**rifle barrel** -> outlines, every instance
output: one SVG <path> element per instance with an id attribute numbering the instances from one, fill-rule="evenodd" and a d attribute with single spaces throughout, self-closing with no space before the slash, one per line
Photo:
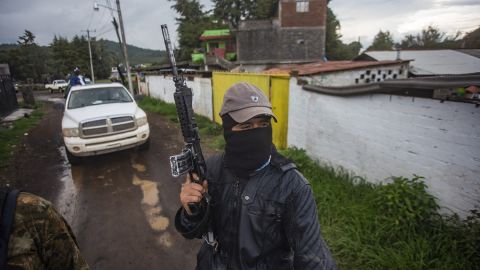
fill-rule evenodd
<path id="1" fill-rule="evenodd" d="M 164 39 L 166 49 L 169 59 L 170 63 L 172 67 L 172 72 L 175 77 L 179 76 L 178 75 L 178 72 L 174 55 L 172 48 L 171 41 L 169 35 L 168 29 L 166 24 L 162 24 L 164 25 L 161 25 L 162 32 Z"/>

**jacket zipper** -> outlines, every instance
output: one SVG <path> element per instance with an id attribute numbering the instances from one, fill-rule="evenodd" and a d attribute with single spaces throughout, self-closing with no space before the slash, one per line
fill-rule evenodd
<path id="1" fill-rule="evenodd" d="M 241 202 L 240 195 L 240 179 L 236 177 L 235 176 L 235 181 L 233 186 L 234 188 L 234 206 L 233 204 L 234 213 L 233 211 L 234 217 L 234 223 L 236 227 L 232 239 L 237 239 L 237 242 L 235 246 L 232 246 L 231 251 L 231 256 L 233 257 L 233 261 L 229 260 L 231 261 L 228 263 L 232 263 L 236 264 L 239 263 L 238 250 L 239 231 L 240 223 L 239 225 L 240 219 L 240 200 Z"/>

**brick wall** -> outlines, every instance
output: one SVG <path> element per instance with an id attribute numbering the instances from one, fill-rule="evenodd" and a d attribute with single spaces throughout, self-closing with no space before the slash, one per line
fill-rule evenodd
<path id="1" fill-rule="evenodd" d="M 308 0 L 308 12 L 297 12 L 297 2 L 294 0 L 282 0 L 280 8 L 280 23 L 282 27 L 305 27 L 326 26 L 326 15 L 327 5 L 326 0 Z"/>

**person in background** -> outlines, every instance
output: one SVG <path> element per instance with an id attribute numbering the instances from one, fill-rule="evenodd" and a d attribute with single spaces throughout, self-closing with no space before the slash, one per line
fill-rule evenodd
<path id="1" fill-rule="evenodd" d="M 70 78 L 70 86 L 83 85 L 85 85 L 86 84 L 84 79 L 83 77 L 80 73 L 80 69 L 77 67 L 73 70 L 73 74 Z"/>

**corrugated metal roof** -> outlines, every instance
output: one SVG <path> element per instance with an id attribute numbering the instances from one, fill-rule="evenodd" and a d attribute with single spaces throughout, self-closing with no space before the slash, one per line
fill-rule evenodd
<path id="1" fill-rule="evenodd" d="M 459 52 L 467 54 L 475 57 L 480 58 L 480 49 L 456 49 L 456 51 L 460 51 Z"/>
<path id="2" fill-rule="evenodd" d="M 264 71 L 263 73 L 272 74 L 280 74 L 289 73 L 292 71 L 298 71 L 299 75 L 310 75 L 314 74 L 341 71 L 372 67 L 397 64 L 402 63 L 409 61 L 331 61 L 325 62 L 321 61 L 317 62 L 305 64 L 295 64 L 279 65 Z"/>
<path id="3" fill-rule="evenodd" d="M 480 73 L 480 59 L 465 53 L 453 50 L 402 50 L 400 53 L 400 58 L 405 59 L 412 60 L 410 63 L 410 72 L 416 75 L 433 75 L 468 74 Z M 397 51 L 369 51 L 364 53 L 365 54 L 379 61 L 392 60 L 397 59 Z"/>

